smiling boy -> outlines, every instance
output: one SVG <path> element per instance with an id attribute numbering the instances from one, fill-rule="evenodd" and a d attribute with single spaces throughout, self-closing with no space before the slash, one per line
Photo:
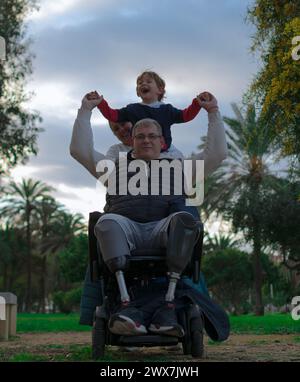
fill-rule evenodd
<path id="1" fill-rule="evenodd" d="M 119 109 L 111 109 L 106 100 L 101 95 L 101 100 L 98 106 L 97 106 L 105 118 L 113 122 L 124 122 L 129 121 L 133 124 L 144 118 L 150 118 L 155 120 L 162 126 L 162 130 L 164 141 L 163 150 L 167 150 L 170 146 L 172 141 L 170 126 L 175 123 L 182 123 L 190 121 L 196 117 L 200 110 L 199 100 L 198 97 L 194 98 L 192 104 L 183 110 L 177 109 L 170 104 L 166 104 L 162 102 L 165 92 L 165 82 L 157 73 L 150 71 L 144 71 L 137 79 L 136 91 L 138 96 L 142 99 L 142 102 L 130 104 L 123 108 Z"/>

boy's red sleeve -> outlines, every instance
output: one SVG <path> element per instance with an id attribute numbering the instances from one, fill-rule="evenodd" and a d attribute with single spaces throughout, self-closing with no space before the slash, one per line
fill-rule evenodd
<path id="1" fill-rule="evenodd" d="M 193 120 L 199 112 L 201 108 L 196 98 L 195 98 L 190 106 L 183 110 L 182 111 L 183 122 L 187 122 Z"/>
<path id="2" fill-rule="evenodd" d="M 110 121 L 115 122 L 119 121 L 118 120 L 118 109 L 114 109 L 110 108 L 110 107 L 105 99 L 103 99 L 99 105 L 97 107 L 105 118 Z"/>

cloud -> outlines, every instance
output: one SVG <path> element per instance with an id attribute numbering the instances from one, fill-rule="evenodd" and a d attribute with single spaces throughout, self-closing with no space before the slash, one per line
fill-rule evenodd
<path id="1" fill-rule="evenodd" d="M 135 81 L 138 74 L 145 69 L 155 70 L 167 81 L 167 101 L 178 107 L 186 107 L 195 95 L 204 90 L 209 90 L 217 96 L 224 114 L 232 114 L 230 106 L 231 101 L 239 102 L 257 67 L 249 53 L 251 27 L 244 23 L 247 3 L 231 0 L 188 0 L 184 2 L 180 0 L 143 1 L 137 0 L 65 0 L 58 2 L 43 0 L 39 12 L 29 16 L 29 31 L 34 41 L 32 49 L 36 55 L 33 77 L 27 90 L 34 90 L 36 95 L 27 106 L 40 111 L 44 120 L 42 125 L 45 130 L 39 137 L 39 155 L 31 158 L 26 168 L 20 166 L 16 171 L 25 171 L 58 188 L 62 199 L 69 202 L 73 209 L 87 208 L 81 189 L 95 190 L 95 181 L 85 169 L 70 157 L 68 149 L 74 120 L 82 97 L 87 91 L 97 89 L 108 99 L 112 106 L 119 107 L 138 100 L 135 91 Z M 194 122 L 172 127 L 173 141 L 186 155 L 195 150 L 201 136 L 207 132 L 207 118 L 203 110 Z M 103 117 L 95 110 L 92 118 L 96 148 L 104 154 L 115 141 Z M 76 190 L 77 199 L 71 190 Z"/>
<path id="2" fill-rule="evenodd" d="M 248 54 L 249 40 L 249 28 L 245 27 L 241 13 L 245 11 L 245 6 L 230 7 L 230 2 L 224 2 L 225 6 L 221 7 L 219 2 L 172 2 L 172 11 L 168 1 L 157 3 L 155 12 L 153 12 L 153 2 L 144 3 L 133 1 L 125 1 L 118 7 L 96 8 L 95 2 L 82 7 L 83 15 L 93 10 L 93 20 L 61 27 L 52 25 L 40 32 L 36 41 L 36 50 L 38 51 L 36 77 L 41 82 L 47 75 L 58 80 L 71 82 L 75 92 L 97 88 L 113 99 L 122 100 L 126 97 L 136 98 L 134 86 L 136 76 L 141 71 L 149 67 L 161 73 L 169 82 L 180 83 L 186 94 L 191 88 L 196 89 L 196 83 L 213 83 L 216 88 L 221 88 L 222 93 L 227 89 L 232 89 L 236 84 L 241 91 L 240 83 L 245 84 L 251 67 Z M 176 88 L 172 87 L 172 93 L 176 92 Z"/>

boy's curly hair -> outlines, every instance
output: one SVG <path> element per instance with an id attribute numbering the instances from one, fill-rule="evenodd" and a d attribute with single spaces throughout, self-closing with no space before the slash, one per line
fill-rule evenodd
<path id="1" fill-rule="evenodd" d="M 138 84 L 138 82 L 144 75 L 148 75 L 150 77 L 156 82 L 157 86 L 163 89 L 163 93 L 158 97 L 159 101 L 161 101 L 165 96 L 165 88 L 166 84 L 164 80 L 156 73 L 152 71 L 144 71 L 138 76 L 136 81 Z"/>

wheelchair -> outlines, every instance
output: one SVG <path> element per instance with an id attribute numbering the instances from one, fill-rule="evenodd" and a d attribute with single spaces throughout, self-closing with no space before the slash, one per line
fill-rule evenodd
<path id="1" fill-rule="evenodd" d="M 197 358 L 201 358 L 204 352 L 203 339 L 203 334 L 204 320 L 203 315 L 197 304 L 191 303 L 186 304 L 183 308 L 176 310 L 178 321 L 184 330 L 184 336 L 180 338 L 149 333 L 144 335 L 132 336 L 117 335 L 110 332 L 108 328 L 108 323 L 111 311 L 110 306 L 112 301 L 118 293 L 115 277 L 108 269 L 103 261 L 98 243 L 94 232 L 94 228 L 102 213 L 97 211 L 89 213 L 88 234 L 90 273 L 90 277 L 93 282 L 97 281 L 100 285 L 102 304 L 96 307 L 93 320 L 92 337 L 92 357 L 96 360 L 104 357 L 106 345 L 133 347 L 174 346 L 181 342 L 182 346 L 183 354 Z M 162 276 L 166 276 L 166 261 L 165 263 L 166 250 L 139 249 L 131 252 L 128 269 L 125 274 L 126 276 L 126 281 L 134 280 L 142 285 L 154 278 Z M 198 283 L 200 278 L 200 269 L 202 253 L 203 237 L 203 224 L 200 222 L 200 233 L 194 248 L 191 260 L 182 274 L 187 276 L 192 279 L 194 283 Z"/>

